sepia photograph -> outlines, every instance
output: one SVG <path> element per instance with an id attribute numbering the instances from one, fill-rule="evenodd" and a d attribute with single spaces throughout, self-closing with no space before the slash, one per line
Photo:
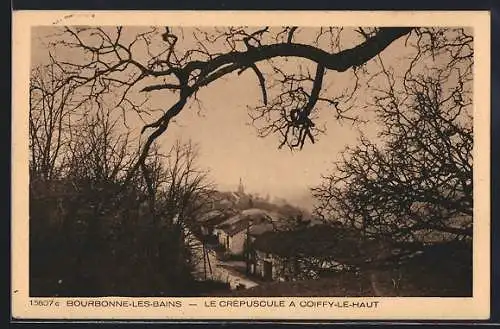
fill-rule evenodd
<path id="1" fill-rule="evenodd" d="M 188 24 L 157 23 L 97 24 L 89 18 L 87 24 L 44 24 L 29 26 L 29 113 L 26 117 L 29 206 L 27 235 L 28 293 L 29 298 L 144 297 L 174 298 L 307 297 L 417 297 L 472 298 L 477 214 L 475 209 L 476 113 L 476 34 L 472 26 L 434 24 L 360 24 L 325 25 L 213 24 L 195 20 Z"/>

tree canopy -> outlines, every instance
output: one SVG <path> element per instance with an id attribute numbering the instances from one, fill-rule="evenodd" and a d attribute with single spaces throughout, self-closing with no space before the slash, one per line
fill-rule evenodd
<path id="1" fill-rule="evenodd" d="M 377 142 L 362 136 L 354 147 L 347 147 L 331 174 L 325 175 L 323 184 L 312 190 L 319 203 L 315 212 L 324 217 L 341 218 L 370 234 L 381 235 L 395 239 L 423 241 L 440 241 L 456 237 L 472 237 L 473 195 L 473 152 L 472 101 L 473 55 L 472 36 L 463 33 L 459 38 L 451 39 L 448 31 L 441 31 L 434 36 L 445 41 L 420 47 L 418 55 L 412 60 L 410 69 L 401 78 L 383 67 L 381 73 L 386 82 L 372 99 L 372 108 L 381 127 Z M 418 62 L 426 51 L 432 56 L 426 60 Z"/>

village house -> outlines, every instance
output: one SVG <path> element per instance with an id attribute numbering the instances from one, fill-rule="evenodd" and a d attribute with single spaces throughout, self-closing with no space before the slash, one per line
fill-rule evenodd
<path id="1" fill-rule="evenodd" d="M 258 235 L 274 228 L 273 223 L 279 220 L 279 215 L 260 209 L 253 208 L 244 210 L 228 219 L 215 226 L 214 233 L 216 235 L 220 245 L 225 248 L 226 253 L 232 255 L 243 255 L 249 237 Z"/>
<path id="2" fill-rule="evenodd" d="M 222 210 L 212 210 L 205 213 L 199 217 L 196 221 L 200 229 L 200 232 L 203 237 L 208 238 L 215 237 L 214 230 L 217 225 L 223 222 L 236 214 L 236 211 L 229 209 Z"/>
<path id="3" fill-rule="evenodd" d="M 394 262 L 388 266 L 380 266 L 380 264 L 375 268 L 365 268 L 360 271 L 339 271 L 330 276 L 316 279 L 300 278 L 283 282 L 278 277 L 246 290 L 230 292 L 231 296 L 249 297 L 254 296 L 280 297 L 284 296 L 295 297 L 314 297 L 339 296 L 346 297 L 375 296 L 394 297 L 398 296 L 407 297 L 472 297 L 472 243 L 468 241 L 456 241 L 444 241 L 429 245 L 420 245 L 417 252 L 404 252 L 399 255 L 394 255 L 399 261 L 396 266 Z M 390 249 L 388 254 L 392 254 L 396 249 Z M 269 254 L 270 261 L 274 259 L 274 255 Z M 267 272 L 271 273 L 272 267 Z M 408 246 L 398 244 L 396 246 Z"/>
<path id="4" fill-rule="evenodd" d="M 252 239 L 249 247 L 250 251 L 247 261 L 250 274 L 269 281 L 289 281 L 326 278 L 346 271 L 357 271 L 361 269 L 390 267 L 404 262 L 421 254 L 425 244 L 414 242 L 400 242 L 377 238 L 363 237 L 360 231 L 337 222 L 329 225 L 318 224 L 287 231 L 267 231 Z"/>
<path id="5" fill-rule="evenodd" d="M 306 279 L 323 277 L 335 272 L 352 268 L 359 262 L 364 262 L 366 258 L 360 246 L 361 236 L 354 230 L 337 225 L 315 225 L 295 230 L 285 231 L 268 231 L 253 239 L 248 264 L 250 274 L 269 281 L 292 281 L 298 279 Z"/>

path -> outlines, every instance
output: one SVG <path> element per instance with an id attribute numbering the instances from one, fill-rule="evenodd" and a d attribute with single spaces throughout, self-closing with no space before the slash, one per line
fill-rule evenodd
<path id="1" fill-rule="evenodd" d="M 257 286 L 259 284 L 249 278 L 241 271 L 245 266 L 244 262 L 238 261 L 223 261 L 217 257 L 217 253 L 208 247 L 205 250 L 205 258 L 204 255 L 204 250 L 202 242 L 192 234 L 190 234 L 190 244 L 197 246 L 193 249 L 196 266 L 195 264 L 195 276 L 201 280 L 212 280 L 216 281 L 227 282 L 233 290 L 242 285 L 244 289 L 246 289 Z"/>

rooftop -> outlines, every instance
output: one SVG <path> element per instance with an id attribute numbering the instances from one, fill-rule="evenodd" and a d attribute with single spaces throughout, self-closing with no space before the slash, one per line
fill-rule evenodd
<path id="1" fill-rule="evenodd" d="M 254 243 L 253 247 L 258 250 L 280 256 L 324 257 L 334 257 L 337 261 L 342 262 L 351 263 L 355 260 L 363 259 L 367 256 L 361 248 L 361 237 L 358 231 L 338 225 L 333 226 L 329 225 L 316 225 L 290 231 L 280 231 L 266 232 L 257 237 Z M 376 249 L 375 242 L 371 248 Z"/>
<path id="2" fill-rule="evenodd" d="M 251 209 L 244 210 L 238 214 L 233 216 L 217 225 L 216 227 L 222 230 L 231 236 L 249 228 L 255 226 L 266 223 L 268 224 L 267 228 L 269 228 L 269 224 L 279 220 L 279 215 L 262 209 L 253 208 Z M 265 226 L 261 226 L 260 228 L 255 228 L 255 232 L 262 230 L 267 230 Z"/>
<path id="3" fill-rule="evenodd" d="M 275 230 L 275 226 L 273 223 L 265 222 L 266 223 L 261 223 L 256 225 L 252 225 L 249 229 L 249 234 L 255 236 L 257 236 L 263 234 L 263 233 Z"/>
<path id="4" fill-rule="evenodd" d="M 212 225 L 216 225 L 226 220 L 230 217 L 234 215 L 234 212 L 233 212 L 229 210 L 225 211 L 217 210 L 213 210 L 204 214 L 197 219 L 197 222 L 201 224 Z"/>
<path id="5" fill-rule="evenodd" d="M 320 224 L 290 231 L 267 231 L 256 237 L 252 247 L 256 250 L 282 257 L 323 257 L 330 258 L 340 263 L 361 266 L 381 266 L 403 261 L 417 254 L 422 253 L 438 255 L 440 253 L 454 254 L 448 248 L 455 248 L 463 254 L 467 254 L 467 249 L 464 253 L 461 248 L 468 242 L 454 241 L 443 241 L 431 244 L 424 244 L 417 242 L 400 242 L 378 239 L 365 239 L 358 230 L 337 223 L 333 225 Z"/>

